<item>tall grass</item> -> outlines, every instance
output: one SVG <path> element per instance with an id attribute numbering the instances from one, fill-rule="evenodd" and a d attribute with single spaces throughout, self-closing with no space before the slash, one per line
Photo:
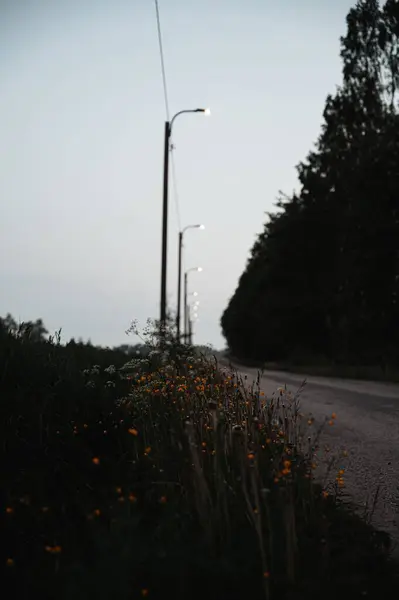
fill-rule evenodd
<path id="1" fill-rule="evenodd" d="M 316 440 L 309 437 L 309 418 L 300 412 L 300 396 L 280 388 L 270 399 L 264 396 L 257 381 L 252 384 L 219 367 L 216 360 L 169 342 L 161 350 L 155 337 L 151 339 L 153 350 L 146 358 L 131 361 L 122 368 L 70 370 L 58 345 L 17 347 L 42 367 L 33 384 L 22 376 L 17 391 L 8 385 L 7 373 L 2 380 L 2 408 L 7 419 L 3 437 L 2 467 L 5 474 L 6 500 L 4 505 L 7 579 L 18 598 L 102 599 L 163 598 L 168 594 L 176 598 L 302 598 L 335 597 L 343 587 L 353 597 L 396 585 L 391 564 L 372 529 L 347 511 L 339 497 L 344 474 L 337 470 L 335 485 L 326 490 L 314 482 L 314 455 Z"/>

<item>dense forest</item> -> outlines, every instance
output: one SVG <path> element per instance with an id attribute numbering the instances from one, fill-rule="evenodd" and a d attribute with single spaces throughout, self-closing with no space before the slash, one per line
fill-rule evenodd
<path id="1" fill-rule="evenodd" d="M 307 158 L 297 166 L 299 190 L 290 196 L 280 193 L 275 212 L 268 214 L 268 220 L 253 247 L 245 270 L 221 319 L 222 329 L 232 355 L 244 359 L 266 361 L 325 360 L 335 364 L 399 365 L 399 106 L 398 99 L 399 77 L 399 1 L 391 0 L 382 5 L 376 0 L 360 0 L 348 14 L 346 35 L 341 38 L 342 82 L 335 92 L 327 97 L 319 139 Z"/>

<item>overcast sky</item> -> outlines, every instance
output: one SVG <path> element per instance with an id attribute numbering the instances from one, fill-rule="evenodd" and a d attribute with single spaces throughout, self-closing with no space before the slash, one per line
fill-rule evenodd
<path id="1" fill-rule="evenodd" d="M 130 342 L 124 333 L 133 318 L 142 323 L 159 314 L 163 141 L 165 115 L 154 0 L 0 0 L 0 316 L 10 312 L 19 320 L 42 318 L 50 331 L 63 328 L 63 339 L 83 337 L 96 344 L 111 345 Z M 281 189 L 289 194 L 297 185 L 295 165 L 306 156 L 319 134 L 325 98 L 340 82 L 339 36 L 345 33 L 345 19 L 351 0 L 200 0 L 159 0 L 171 113 L 195 107 L 211 107 L 212 116 L 184 115 L 175 122 L 173 140 L 181 224 L 204 223 L 206 230 L 186 232 L 185 268 L 203 266 L 202 273 L 189 273 L 189 288 L 199 293 L 200 307 L 194 341 L 223 347 L 219 320 L 246 264 L 250 249 Z M 168 295 L 170 307 L 176 307 L 178 218 L 173 187 L 170 193 Z"/>

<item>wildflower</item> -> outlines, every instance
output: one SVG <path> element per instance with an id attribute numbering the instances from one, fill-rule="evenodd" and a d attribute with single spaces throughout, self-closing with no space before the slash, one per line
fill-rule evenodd
<path id="1" fill-rule="evenodd" d="M 263 396 L 265 395 L 263 391 L 261 391 L 260 394 L 260 396 L 264 397 Z"/>
<path id="2" fill-rule="evenodd" d="M 289 460 L 285 460 L 284 462 L 284 466 L 286 469 L 290 469 L 291 465 L 291 461 Z"/>
<path id="3" fill-rule="evenodd" d="M 143 597 L 147 597 L 149 593 L 149 590 L 145 588 L 141 590 L 141 594 Z"/>
<path id="4" fill-rule="evenodd" d="M 330 425 L 328 426 L 332 426 L 334 423 L 333 419 L 332 421 L 331 419 L 328 424 Z"/>
<path id="5" fill-rule="evenodd" d="M 120 494 L 122 493 L 122 489 L 121 487 L 117 487 L 116 490 L 117 493 Z"/>
<path id="6" fill-rule="evenodd" d="M 160 501 L 161 504 L 164 504 L 168 501 L 167 500 L 166 496 L 162 496 L 159 501 Z"/>
<path id="7" fill-rule="evenodd" d="M 312 419 L 308 419 L 308 424 L 309 426 L 312 425 L 313 421 Z"/>
<path id="8" fill-rule="evenodd" d="M 134 428 L 129 428 L 128 431 L 131 435 L 136 436 L 138 436 L 138 431 Z"/>
<path id="9" fill-rule="evenodd" d="M 249 453 L 247 456 L 249 460 L 253 460 L 255 457 L 256 456 L 252 453 Z"/>
<path id="10" fill-rule="evenodd" d="M 124 496 L 120 496 L 118 499 L 119 502 L 122 503 L 125 501 L 125 497 Z"/>
<path id="11" fill-rule="evenodd" d="M 343 456 L 346 457 L 348 456 L 348 453 L 345 449 L 343 452 Z"/>
<path id="12" fill-rule="evenodd" d="M 331 416 L 332 419 L 335 419 L 336 418 L 336 414 L 334 411 Z"/>
<path id="13" fill-rule="evenodd" d="M 274 482 L 277 483 L 279 482 L 279 478 L 277 476 L 274 478 Z"/>
<path id="14" fill-rule="evenodd" d="M 132 502 L 132 503 L 137 501 L 137 497 L 132 493 L 128 496 L 130 502 Z"/>
<path id="15" fill-rule="evenodd" d="M 266 439 L 266 444 L 270 444 L 271 443 L 271 439 L 269 438 Z"/>
<path id="16" fill-rule="evenodd" d="M 263 577 L 266 579 L 270 577 L 270 573 L 267 571 L 266 571 L 263 573 Z"/>
<path id="17" fill-rule="evenodd" d="M 329 495 L 329 493 L 325 490 L 323 490 L 322 493 L 323 498 L 326 499 Z"/>
<path id="18" fill-rule="evenodd" d="M 83 426 L 85 429 L 89 426 L 85 423 Z"/>
<path id="19" fill-rule="evenodd" d="M 285 476 L 289 474 L 290 473 L 290 469 L 286 468 L 284 468 L 281 472 L 282 475 Z"/>
<path id="20" fill-rule="evenodd" d="M 13 559 L 11 558 L 7 558 L 6 563 L 7 567 L 11 567 L 15 564 Z"/>
<path id="21" fill-rule="evenodd" d="M 101 512 L 100 509 L 96 508 L 98 509 L 96 509 L 93 511 L 95 516 L 98 516 L 96 517 L 100 516 Z"/>
<path id="22" fill-rule="evenodd" d="M 100 459 L 98 457 L 94 457 L 92 460 L 93 464 L 98 465 L 100 464 Z"/>
<path id="23" fill-rule="evenodd" d="M 58 545 L 54 546 L 50 546 L 48 545 L 44 547 L 46 551 L 52 554 L 60 554 L 62 550 L 61 546 Z"/>
<path id="24" fill-rule="evenodd" d="M 340 476 L 344 475 L 345 470 L 344 469 L 340 469 L 338 473 Z"/>
<path id="25" fill-rule="evenodd" d="M 145 450 L 144 454 L 147 455 L 151 452 L 151 447 L 149 446 L 145 448 Z"/>
<path id="26" fill-rule="evenodd" d="M 6 513 L 8 514 L 12 514 L 14 513 L 14 509 L 11 507 L 7 507 L 6 509 Z"/>

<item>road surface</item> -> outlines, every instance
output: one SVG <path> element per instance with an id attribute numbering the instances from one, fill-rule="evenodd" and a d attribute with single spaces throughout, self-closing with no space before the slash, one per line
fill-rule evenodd
<path id="1" fill-rule="evenodd" d="M 378 486 L 379 491 L 372 522 L 375 527 L 389 533 L 396 548 L 395 555 L 399 550 L 399 384 L 369 382 L 299 375 L 274 371 L 266 371 L 260 382 L 261 388 L 268 397 L 280 386 L 285 386 L 294 393 L 306 378 L 306 385 L 300 397 L 300 411 L 305 414 L 311 413 L 315 420 L 315 425 L 320 424 L 334 412 L 336 416 L 333 426 L 324 427 L 320 440 L 320 448 L 327 444 L 333 453 L 347 451 L 349 456 L 344 459 L 342 465 L 345 469 L 345 491 L 361 510 L 366 505 L 372 507 Z M 237 366 L 238 373 L 247 376 L 251 383 L 257 377 L 257 370 L 245 367 Z M 336 471 L 330 477 L 333 481 L 336 475 Z"/>

